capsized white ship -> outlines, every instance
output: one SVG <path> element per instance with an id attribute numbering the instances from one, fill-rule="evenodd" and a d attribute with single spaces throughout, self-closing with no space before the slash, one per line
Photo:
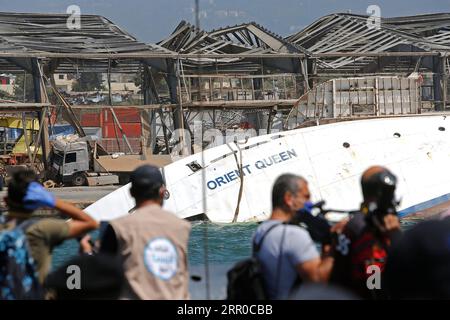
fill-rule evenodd
<path id="1" fill-rule="evenodd" d="M 301 175 L 308 180 L 313 201 L 324 199 L 330 208 L 345 210 L 357 209 L 362 199 L 359 182 L 362 172 L 372 165 L 384 165 L 394 172 L 399 179 L 397 197 L 401 199 L 400 214 L 405 215 L 414 212 L 430 203 L 434 205 L 449 200 L 450 178 L 450 117 L 443 115 L 420 115 L 349 121 L 298 129 L 250 138 L 246 141 L 221 145 L 187 157 L 166 166 L 162 169 L 170 195 L 164 206 L 182 218 L 191 218 L 204 214 L 210 221 L 220 223 L 259 221 L 267 219 L 271 211 L 271 190 L 274 180 L 283 173 L 293 173 Z M 108 220 L 128 214 L 135 204 L 129 193 L 129 185 L 125 185 L 89 206 L 86 211 L 98 220 Z M 239 167 L 242 163 L 242 175 L 239 174 Z M 240 190 L 242 195 L 239 201 Z"/>

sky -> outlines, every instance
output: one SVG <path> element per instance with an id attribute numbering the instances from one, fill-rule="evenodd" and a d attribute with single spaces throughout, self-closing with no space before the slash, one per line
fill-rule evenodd
<path id="1" fill-rule="evenodd" d="M 200 25 L 202 29 L 211 30 L 220 27 L 254 21 L 279 35 L 286 36 L 300 30 L 324 15 L 337 12 L 349 12 L 357 14 L 366 14 L 369 5 L 376 5 L 380 7 L 382 17 L 388 17 L 443 12 L 450 12 L 450 0 L 303 0 L 200 0 Z M 165 38 L 173 31 L 180 21 L 185 20 L 195 24 L 194 6 L 196 0 L 13 0 L 0 0 L 0 12 L 18 12 L 65 13 L 69 5 L 79 5 L 82 14 L 95 14 L 105 16 L 142 41 L 146 42 L 155 43 Z"/>

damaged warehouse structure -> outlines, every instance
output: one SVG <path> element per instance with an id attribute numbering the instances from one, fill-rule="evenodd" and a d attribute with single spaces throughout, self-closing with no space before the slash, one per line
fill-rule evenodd
<path id="1" fill-rule="evenodd" d="M 300 31 L 287 37 L 278 36 L 254 22 L 207 31 L 201 30 L 186 22 L 181 22 L 167 38 L 156 44 L 142 43 L 106 18 L 93 15 L 81 15 L 81 29 L 67 29 L 68 14 L 48 14 L 0 13 L 0 75 L 28 75 L 33 85 L 33 101 L 16 97 L 0 98 L 1 116 L 17 118 L 17 126 L 27 132 L 27 119 L 38 119 L 39 128 L 31 134 L 24 134 L 23 162 L 41 169 L 46 174 L 52 166 L 52 152 L 48 131 L 59 122 L 69 123 L 79 137 L 86 137 L 92 128 L 101 128 L 96 140 L 85 139 L 89 153 L 93 154 L 89 167 L 93 173 L 128 172 L 143 161 L 165 165 L 179 138 L 173 133 L 178 129 L 187 129 L 193 138 L 195 130 L 216 129 L 220 131 L 231 130 L 238 133 L 249 128 L 269 133 L 273 131 L 356 118 L 398 116 L 445 110 L 448 102 L 448 86 L 450 39 L 450 14 L 439 14 L 392 18 L 382 18 L 379 26 L 368 25 L 366 16 L 350 14 L 332 14 L 319 19 Z M 86 73 L 106 75 L 103 102 L 76 104 L 69 95 L 58 88 L 56 75 L 71 75 L 76 79 Z M 124 103 L 114 101 L 113 77 L 118 74 L 130 75 L 139 86 L 137 98 Z M 115 162 L 108 153 L 125 152 L 129 157 L 119 156 Z M 196 152 L 202 147 L 193 143 L 184 153 Z M 4 148 L 4 158 L 11 164 L 11 153 Z M 83 183 L 87 182 L 68 178 L 68 182 Z"/>

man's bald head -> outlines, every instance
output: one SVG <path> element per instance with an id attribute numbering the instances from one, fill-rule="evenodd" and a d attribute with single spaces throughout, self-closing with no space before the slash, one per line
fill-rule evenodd
<path id="1" fill-rule="evenodd" d="M 370 167 L 362 173 L 361 182 L 366 181 L 372 177 L 374 175 L 381 172 L 388 171 L 385 167 L 379 166 L 374 166 Z"/>

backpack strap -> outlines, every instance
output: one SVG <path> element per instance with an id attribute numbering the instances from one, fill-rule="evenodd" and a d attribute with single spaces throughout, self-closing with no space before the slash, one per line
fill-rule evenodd
<path id="1" fill-rule="evenodd" d="M 0 225 L 5 225 L 7 222 L 5 215 L 3 215 L 0 211 Z"/>
<path id="2" fill-rule="evenodd" d="M 20 223 L 16 223 L 16 225 L 10 230 L 7 229 L 9 228 L 3 229 L 5 230 L 0 229 L 1 232 L 5 232 L 15 230 L 19 230 L 25 233 L 27 229 L 40 220 L 36 218 L 29 218 Z M 5 216 L 0 216 L 0 225 L 7 226 L 8 222 L 8 221 Z"/>
<path id="3" fill-rule="evenodd" d="M 36 222 L 35 219 L 28 219 L 24 221 L 18 225 L 17 224 L 17 228 L 19 228 L 23 230 L 25 230 L 29 227 L 34 223 Z"/>
<path id="4" fill-rule="evenodd" d="M 282 264 L 283 250 L 283 246 L 286 232 L 287 226 L 284 227 L 280 247 L 280 253 L 278 259 L 277 265 L 276 280 L 276 292 L 275 297 L 278 297 L 279 292 L 280 278 L 280 273 Z"/>
<path id="5" fill-rule="evenodd" d="M 280 225 L 286 224 L 283 222 L 281 223 L 277 223 L 271 226 L 262 236 L 259 242 L 260 243 L 256 243 L 256 239 L 253 243 L 253 255 L 255 255 L 260 250 L 264 240 L 266 236 L 271 230 Z"/>
<path id="6" fill-rule="evenodd" d="M 15 229 L 19 229 L 24 233 L 26 233 L 27 229 L 40 220 L 36 218 L 30 218 L 32 219 L 28 219 L 17 225 L 16 225 Z"/>

